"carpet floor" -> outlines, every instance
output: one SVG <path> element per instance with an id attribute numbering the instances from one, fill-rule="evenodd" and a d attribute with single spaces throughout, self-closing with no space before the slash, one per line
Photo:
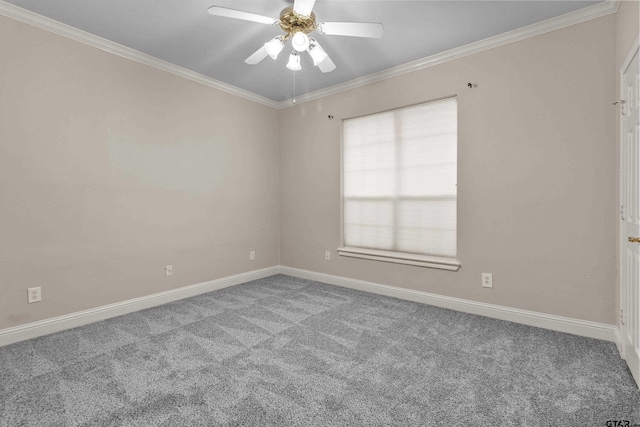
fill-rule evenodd
<path id="1" fill-rule="evenodd" d="M 606 426 L 610 420 L 627 420 L 630 426 L 640 422 L 640 393 L 613 343 L 530 327 L 286 276 L 278 275 L 81 327 L 0 348 L 0 426 L 511 426 Z"/>

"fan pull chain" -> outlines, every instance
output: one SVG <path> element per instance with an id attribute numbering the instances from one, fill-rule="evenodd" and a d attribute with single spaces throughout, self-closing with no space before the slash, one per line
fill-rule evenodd
<path id="1" fill-rule="evenodd" d="M 294 69 L 293 74 L 293 104 L 297 103 L 296 102 L 296 78 L 295 80 L 296 75 L 296 71 Z"/>

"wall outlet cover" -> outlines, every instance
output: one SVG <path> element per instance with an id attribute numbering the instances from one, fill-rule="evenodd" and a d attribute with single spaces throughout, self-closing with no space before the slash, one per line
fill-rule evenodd
<path id="1" fill-rule="evenodd" d="M 28 289 L 28 303 L 33 303 L 42 301 L 41 287 L 34 287 Z"/>
<path id="2" fill-rule="evenodd" d="M 482 273 L 482 286 L 488 288 L 492 288 L 492 273 Z"/>

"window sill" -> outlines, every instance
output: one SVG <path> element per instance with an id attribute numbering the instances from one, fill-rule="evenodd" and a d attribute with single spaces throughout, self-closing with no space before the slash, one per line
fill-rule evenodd
<path id="1" fill-rule="evenodd" d="M 412 254 L 387 251 L 368 249 L 349 247 L 341 247 L 337 249 L 339 255 L 344 256 L 395 263 L 419 266 L 423 267 L 441 269 L 453 271 L 457 271 L 460 267 L 460 263 L 458 260 L 451 258 Z"/>

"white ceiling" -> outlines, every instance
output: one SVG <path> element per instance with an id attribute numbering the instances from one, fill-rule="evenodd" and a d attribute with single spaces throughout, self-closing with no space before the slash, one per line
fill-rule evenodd
<path id="1" fill-rule="evenodd" d="M 293 3 L 288 0 L 58 0 L 53 1 L 31 0 L 7 0 L 12 4 L 222 82 L 278 102 L 293 98 L 293 72 L 285 67 L 290 45 L 275 61 L 268 57 L 258 65 L 247 65 L 243 61 L 264 43 L 282 32 L 279 27 L 209 15 L 206 8 L 216 5 L 278 18 L 281 10 Z M 314 10 L 318 22 L 329 21 L 383 22 L 385 32 L 381 39 L 370 39 L 314 34 L 338 67 L 334 72 L 323 74 L 305 53 L 302 60 L 303 69 L 295 73 L 297 96 L 327 88 L 398 66 L 593 5 L 602 1 L 553 0 L 517 1 L 434 1 L 375 0 L 371 1 L 317 0 Z"/>

